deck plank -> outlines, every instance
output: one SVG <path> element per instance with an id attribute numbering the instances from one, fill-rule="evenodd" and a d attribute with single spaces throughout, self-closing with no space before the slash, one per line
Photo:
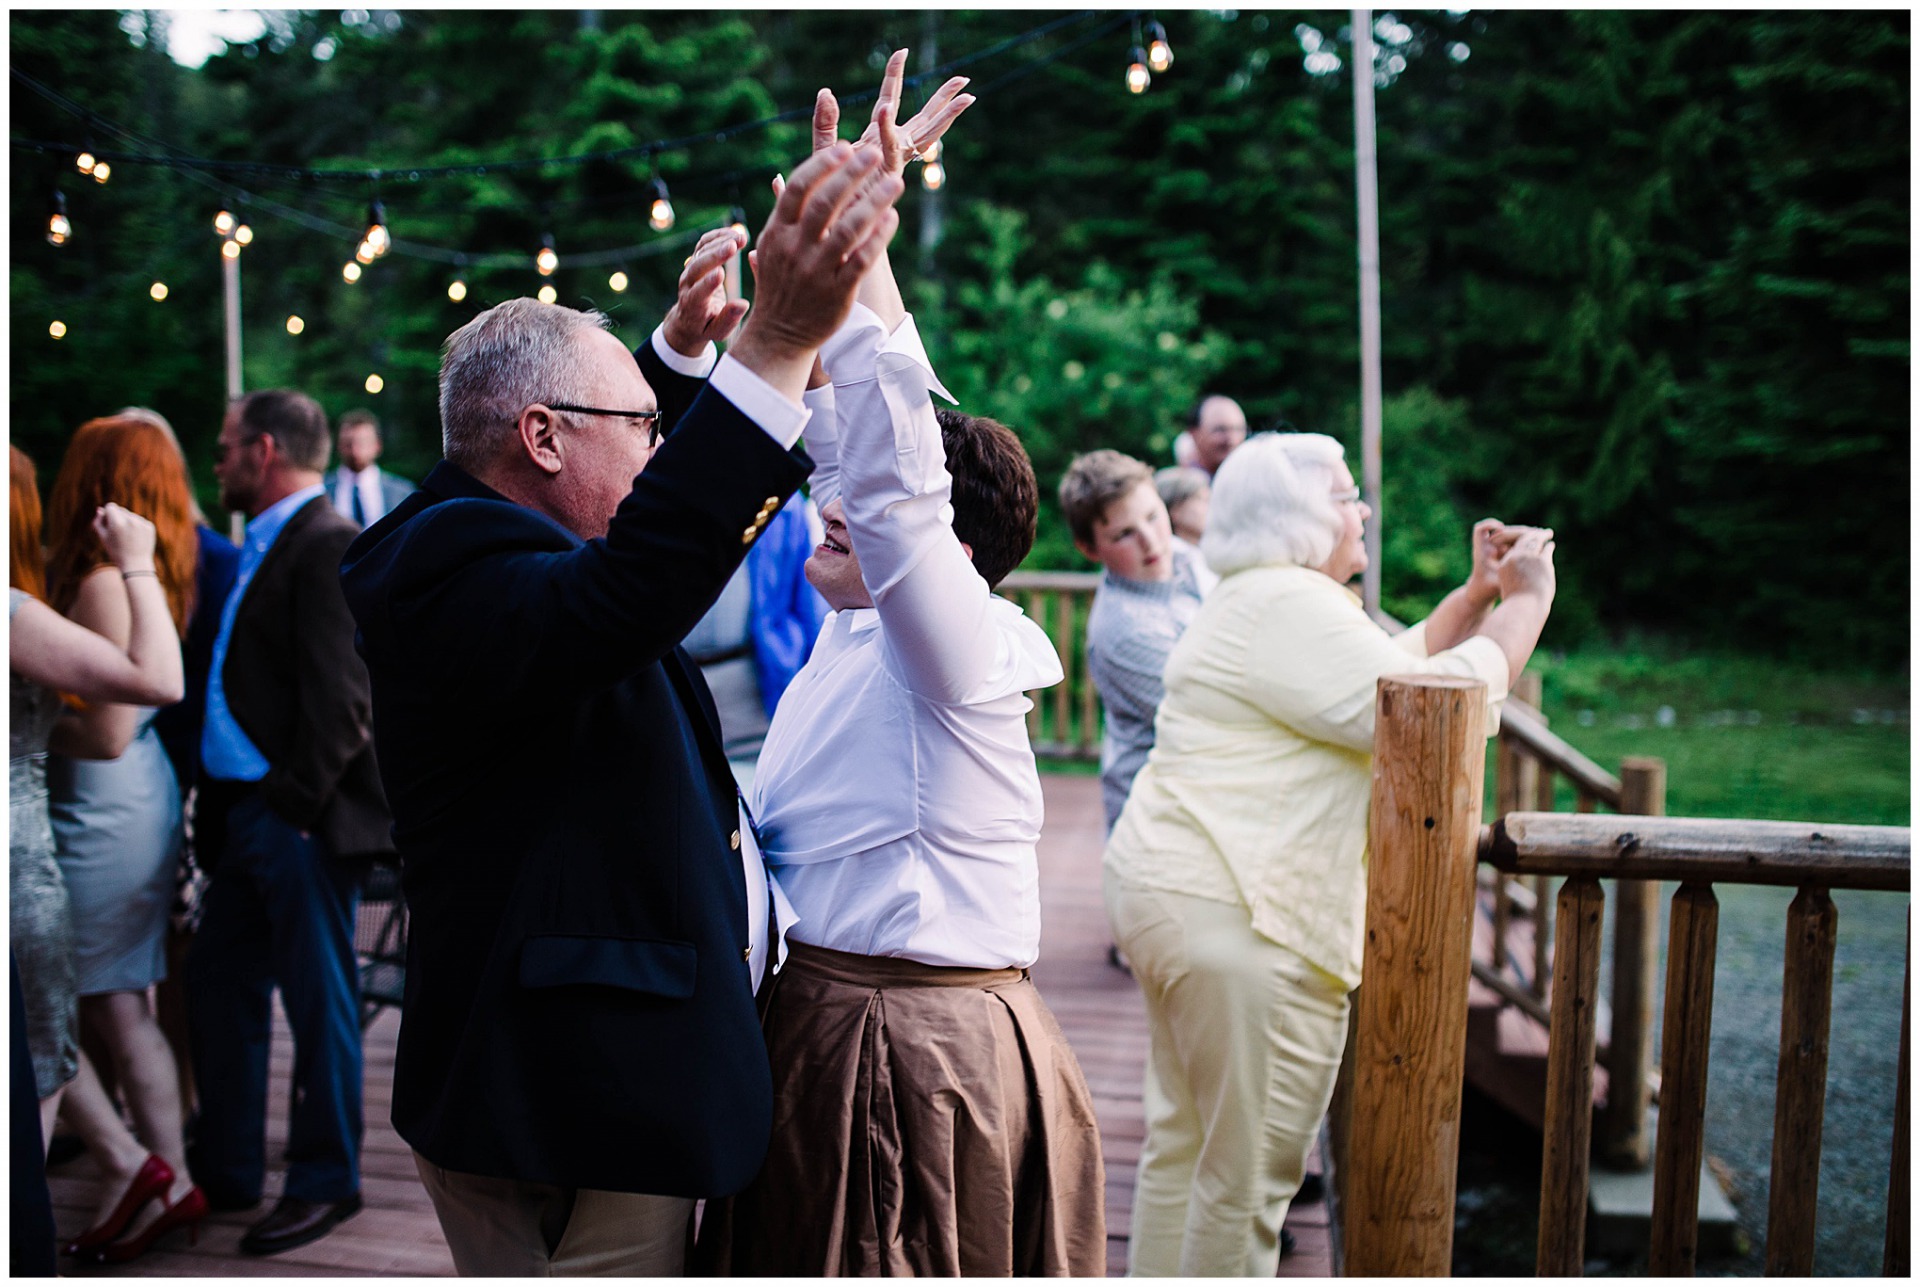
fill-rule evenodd
<path id="1" fill-rule="evenodd" d="M 1099 882 L 1104 823 L 1096 777 L 1051 775 L 1044 778 L 1048 821 L 1040 846 L 1043 954 L 1032 974 L 1081 1060 L 1094 1097 L 1107 1165 L 1108 1274 L 1123 1274 L 1135 1171 L 1144 1134 L 1142 1079 L 1147 1042 L 1145 1013 L 1133 979 L 1107 962 L 1108 932 Z M 240 1235 L 269 1209 L 266 1201 L 252 1211 L 216 1214 L 201 1228 L 196 1245 L 177 1232 L 144 1259 L 123 1267 L 61 1266 L 77 1276 L 163 1277 L 450 1277 L 453 1265 L 430 1204 L 414 1172 L 411 1152 L 388 1121 L 398 1014 L 387 1010 L 374 1022 L 366 1036 L 366 1136 L 362 1154 L 363 1211 L 315 1243 L 270 1258 L 239 1253 Z M 268 1124 L 268 1201 L 281 1190 L 292 1055 L 291 1035 L 276 1004 Z M 97 1171 L 84 1156 L 50 1175 L 57 1228 L 70 1237 L 86 1225 L 98 1199 Z M 1287 1222 L 1300 1248 L 1281 1264 L 1280 1277 L 1331 1276 L 1325 1206 L 1317 1203 L 1293 1209 Z"/>

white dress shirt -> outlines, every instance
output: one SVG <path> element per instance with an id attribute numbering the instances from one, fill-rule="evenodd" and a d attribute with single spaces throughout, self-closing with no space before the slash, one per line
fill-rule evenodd
<path id="1" fill-rule="evenodd" d="M 381 472 L 376 464 L 355 472 L 343 464 L 337 469 L 331 503 L 336 512 L 346 517 L 370 526 L 384 516 L 386 510 L 381 482 Z M 357 491 L 360 503 L 360 512 L 356 514 L 354 500 Z"/>
<path id="2" fill-rule="evenodd" d="M 1025 726 L 1029 691 L 1062 681 L 1062 665 L 1046 633 L 1011 603 L 992 595 L 951 529 L 950 477 L 929 390 L 940 390 L 910 317 L 889 337 L 877 315 L 858 305 L 821 354 L 833 388 L 809 394 L 808 452 L 814 457 L 813 498 L 822 506 L 839 494 L 854 551 L 875 607 L 831 613 L 807 663 L 782 698 L 763 748 L 752 796 L 762 852 L 798 916 L 795 940 L 862 955 L 902 957 L 933 965 L 990 968 L 1030 965 L 1037 958 L 1040 926 L 1036 849 L 1043 813 L 1039 777 Z"/>
<path id="3" fill-rule="evenodd" d="M 716 360 L 717 348 L 710 342 L 699 355 L 690 358 L 675 351 L 666 341 L 663 328 L 657 328 L 650 340 L 656 355 L 671 370 L 696 378 L 707 378 L 711 386 L 785 448 L 791 448 L 807 425 L 811 410 L 807 405 L 797 407 L 751 370 L 730 357 Z M 792 906 L 772 882 L 755 841 L 755 827 L 743 801 L 736 800 L 748 908 L 747 917 L 750 974 L 756 990 L 765 975 L 771 950 L 776 964 L 784 959 L 786 933 L 796 918 Z M 778 944 L 768 944 L 770 906 L 777 925 Z"/>

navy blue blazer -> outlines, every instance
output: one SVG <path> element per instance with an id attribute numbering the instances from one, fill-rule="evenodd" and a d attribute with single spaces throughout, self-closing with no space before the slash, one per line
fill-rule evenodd
<path id="1" fill-rule="evenodd" d="M 622 503 L 605 538 L 583 542 L 548 518 L 511 502 L 444 460 L 399 508 L 354 540 L 341 570 L 372 682 L 376 751 L 392 809 L 412 922 L 391 1115 L 399 1134 L 430 1161 L 452 1170 L 574 1187 L 696 1197 L 733 1194 L 758 1172 L 770 1132 L 771 1082 L 744 957 L 748 930 L 734 785 L 705 683 L 677 643 L 711 605 L 767 520 L 810 472 L 805 454 L 782 448 L 720 394 L 669 372 L 645 350 L 641 364 L 669 413 L 699 394 Z"/>

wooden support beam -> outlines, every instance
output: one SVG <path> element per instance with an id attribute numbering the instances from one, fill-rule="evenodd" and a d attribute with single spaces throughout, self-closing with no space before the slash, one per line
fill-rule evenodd
<path id="1" fill-rule="evenodd" d="M 1651 1026 L 1656 998 L 1658 951 L 1657 882 L 1622 880 L 1617 882 L 1612 983 L 1612 1023 L 1609 1038 L 1609 1100 L 1605 1119 L 1602 1154 L 1615 1165 L 1639 1169 L 1649 1164 L 1652 1141 L 1648 1130 L 1649 1078 L 1652 1068 Z M 1622 761 L 1621 800 L 1623 814 L 1665 816 L 1666 771 L 1664 760 L 1633 756 Z"/>
<path id="2" fill-rule="evenodd" d="M 1910 889 L 1910 828 L 1735 819 L 1618 817 L 1539 812 L 1514 814 L 1494 822 L 1486 861 L 1515 874 L 1591 875 L 1604 878 L 1780 885 L 1906 891 Z"/>
<path id="3" fill-rule="evenodd" d="M 1584 1238 L 1588 1190 L 1599 973 L 1604 897 L 1599 882 L 1589 876 L 1565 881 L 1558 896 L 1558 928 L 1551 1002 L 1536 1273 L 1542 1277 L 1579 1277 L 1584 1261 Z"/>
<path id="4" fill-rule="evenodd" d="M 1672 900 L 1663 1030 L 1661 1124 L 1657 1134 L 1649 1274 L 1656 1276 L 1692 1276 L 1697 1254 L 1699 1174 L 1702 1163 L 1717 932 L 1718 903 L 1710 885 L 1683 883 Z"/>
<path id="5" fill-rule="evenodd" d="M 1381 679 L 1377 699 L 1364 975 L 1355 1016 L 1354 1100 L 1343 1206 L 1344 1273 L 1351 1276 L 1442 1276 L 1450 1273 L 1472 934 L 1475 865 L 1485 766 L 1485 688 L 1479 681 L 1423 675 Z"/>
<path id="6" fill-rule="evenodd" d="M 1810 1277 L 1813 1271 L 1819 1168 L 1828 1060 L 1831 995 L 1837 914 L 1827 890 L 1804 886 L 1788 910 L 1765 1270 L 1769 1276 Z"/>

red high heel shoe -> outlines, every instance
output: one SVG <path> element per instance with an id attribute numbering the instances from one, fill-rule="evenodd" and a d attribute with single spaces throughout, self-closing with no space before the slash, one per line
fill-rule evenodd
<path id="1" fill-rule="evenodd" d="M 62 1253 L 69 1256 L 86 1255 L 110 1243 L 121 1234 L 145 1205 L 150 1201 L 163 1198 L 173 1183 L 175 1176 L 169 1165 L 158 1154 L 150 1154 L 135 1175 L 113 1211 L 102 1223 L 86 1231 L 62 1247 Z"/>
<path id="2" fill-rule="evenodd" d="M 197 1245 L 197 1225 L 208 1215 L 210 1208 L 203 1191 L 196 1185 L 178 1201 L 165 1208 L 159 1217 L 136 1235 L 123 1241 L 112 1242 L 99 1249 L 94 1258 L 100 1263 L 115 1264 L 129 1262 L 146 1253 L 158 1239 L 184 1225 L 188 1229 L 190 1246 Z"/>

